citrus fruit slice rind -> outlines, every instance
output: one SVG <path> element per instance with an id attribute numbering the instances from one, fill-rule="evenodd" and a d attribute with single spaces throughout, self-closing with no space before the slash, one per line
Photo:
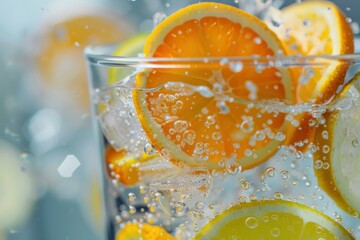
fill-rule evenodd
<path id="1" fill-rule="evenodd" d="M 278 150 L 279 145 L 293 130 L 285 119 L 287 114 L 275 112 L 265 108 L 256 108 L 249 104 L 240 104 L 233 100 L 261 101 L 272 100 L 293 103 L 293 88 L 288 69 L 272 67 L 259 68 L 256 64 L 248 65 L 240 61 L 227 64 L 214 64 L 210 59 L 208 68 L 203 67 L 211 57 L 229 58 L 233 56 L 242 57 L 270 57 L 279 55 L 283 50 L 282 44 L 268 27 L 257 18 L 236 8 L 216 3 L 198 3 L 182 9 L 161 22 L 149 37 L 144 49 L 145 57 L 182 59 L 186 58 L 190 61 L 170 67 L 162 67 L 160 60 L 158 65 L 136 75 L 136 86 L 144 91 L 133 91 L 134 104 L 141 124 L 151 142 L 164 157 L 179 166 L 202 167 L 213 169 L 225 169 L 224 162 L 232 162 L 244 169 L 251 168 L 266 160 Z M 191 58 L 203 58 L 203 64 L 191 62 Z M 190 93 L 186 90 L 185 86 L 191 89 Z M 276 141 L 276 135 L 281 135 Z"/>
<path id="2" fill-rule="evenodd" d="M 210 239 L 302 239 L 355 239 L 341 225 L 329 217 L 318 211 L 310 208 L 304 205 L 293 202 L 281 200 L 267 200 L 265 201 L 258 201 L 243 203 L 231 207 L 215 217 L 209 222 L 198 232 L 194 238 L 195 240 Z"/>
<path id="3" fill-rule="evenodd" d="M 347 108 L 340 110 L 331 111 L 324 114 L 326 121 L 325 125 L 320 125 L 316 130 L 314 142 L 318 149 L 314 154 L 314 170 L 320 186 L 342 209 L 351 214 L 358 216 L 360 212 L 360 193 L 358 189 L 360 182 L 359 173 L 360 153 L 359 149 L 360 143 L 360 126 L 359 122 L 360 116 L 360 74 L 358 73 L 343 89 L 339 95 L 338 100 L 350 102 Z"/>
<path id="4" fill-rule="evenodd" d="M 350 26 L 346 19 L 346 17 L 334 3 L 327 1 L 304 1 L 306 2 L 295 3 L 281 10 L 281 15 L 283 24 L 279 27 L 272 28 L 278 35 L 284 44 L 287 55 L 310 56 L 320 56 L 313 61 L 320 62 L 320 67 L 309 65 L 300 70 L 292 71 L 295 83 L 297 96 L 297 102 L 307 102 L 324 103 L 331 99 L 334 95 L 338 87 L 343 84 L 348 66 L 340 61 L 327 60 L 326 58 L 321 58 L 321 56 L 349 54 L 354 53 L 354 37 Z"/>

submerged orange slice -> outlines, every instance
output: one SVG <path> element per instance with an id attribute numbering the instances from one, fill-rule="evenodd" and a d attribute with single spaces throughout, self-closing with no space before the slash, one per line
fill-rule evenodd
<path id="1" fill-rule="evenodd" d="M 134 91 L 133 96 L 136 110 L 143 128 L 152 143 L 164 157 L 180 166 L 205 167 L 212 169 L 224 169 L 230 162 L 232 166 L 241 165 L 242 169 L 249 169 L 268 159 L 287 137 L 289 130 L 284 114 L 242 102 L 252 101 L 278 100 L 292 102 L 294 97 L 289 73 L 285 68 L 267 67 L 259 69 L 254 65 L 237 62 L 229 64 L 204 63 L 189 62 L 182 68 L 163 68 L 149 69 L 137 75 L 136 87 L 148 89 L 155 88 L 150 91 Z M 257 56 L 262 57 L 275 56 L 284 51 L 281 43 L 274 33 L 259 19 L 241 10 L 220 3 L 199 3 L 184 8 L 170 16 L 158 25 L 148 39 L 144 50 L 146 57 L 165 57 L 169 58 L 180 57 L 237 57 Z M 177 82 L 172 89 L 170 82 Z M 183 91 L 176 91 L 184 85 Z M 185 92 L 189 88 L 196 91 Z"/>
<path id="2" fill-rule="evenodd" d="M 126 223 L 124 227 L 117 233 L 116 240 L 140 240 L 138 239 L 147 240 L 173 240 L 176 239 L 162 228 L 157 226 L 153 226 L 145 223 L 141 224 L 135 223 Z"/>
<path id="3" fill-rule="evenodd" d="M 354 52 L 353 34 L 351 28 L 347 22 L 345 16 L 335 4 L 327 1 L 304 1 L 306 2 L 296 3 L 291 5 L 282 10 L 283 25 L 279 28 L 274 28 L 286 47 L 286 51 L 290 55 L 315 56 L 349 54 Z M 320 103 L 329 100 L 335 93 L 338 87 L 344 82 L 347 66 L 339 61 L 333 61 L 322 59 L 317 59 L 323 65 L 302 67 L 295 71 L 296 77 L 293 78 L 295 81 L 298 102 L 313 102 Z"/>

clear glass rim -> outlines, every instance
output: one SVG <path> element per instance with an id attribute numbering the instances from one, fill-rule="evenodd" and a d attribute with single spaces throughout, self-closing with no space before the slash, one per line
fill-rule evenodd
<path id="1" fill-rule="evenodd" d="M 246 57 L 229 56 L 219 57 L 191 57 L 171 58 L 155 57 L 157 58 L 141 57 L 117 56 L 109 53 L 115 52 L 114 51 L 119 44 L 110 44 L 104 45 L 87 46 L 84 51 L 85 56 L 90 63 L 111 67 L 133 67 L 156 68 L 186 68 L 191 66 L 194 64 L 205 64 L 207 65 L 211 63 L 215 64 L 224 65 L 231 63 L 241 62 L 242 66 L 254 67 L 261 65 L 264 67 L 295 67 L 320 65 L 328 65 L 334 62 L 351 65 L 360 63 L 360 53 L 336 55 L 313 55 L 309 56 L 295 55 L 287 55 L 289 56 L 282 55 L 262 57 L 257 55 Z"/>

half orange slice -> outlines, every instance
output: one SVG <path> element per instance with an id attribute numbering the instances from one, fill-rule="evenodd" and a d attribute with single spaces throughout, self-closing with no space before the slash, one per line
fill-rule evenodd
<path id="1" fill-rule="evenodd" d="M 291 55 L 310 56 L 339 55 L 344 54 L 349 54 L 354 52 L 354 40 L 352 31 L 347 21 L 345 16 L 335 4 L 327 1 L 304 1 L 306 2 L 297 3 L 290 5 L 282 10 L 283 26 L 279 28 L 274 28 L 285 45 L 287 54 Z M 337 88 L 344 82 L 347 66 L 339 61 L 328 61 L 321 59 L 322 66 L 314 66 L 302 68 L 295 72 L 296 76 L 294 78 L 297 95 L 298 102 L 312 102 L 321 103 L 326 101 L 335 95 Z"/>
<path id="2" fill-rule="evenodd" d="M 134 91 L 133 96 L 135 106 L 140 122 L 151 142 L 163 156 L 179 166 L 204 167 L 211 169 L 223 169 L 239 165 L 244 169 L 252 168 L 268 159 L 286 139 L 290 129 L 284 113 L 276 112 L 247 103 L 269 100 L 279 100 L 293 102 L 292 82 L 288 71 L 284 68 L 266 67 L 260 70 L 257 65 L 240 62 L 226 63 L 226 57 L 236 56 L 241 57 L 268 57 L 275 56 L 284 51 L 282 44 L 275 34 L 259 19 L 239 9 L 219 3 L 199 3 L 183 8 L 160 23 L 147 40 L 144 50 L 146 57 L 164 57 L 168 58 L 191 57 L 204 58 L 204 62 L 187 62 L 183 68 L 160 68 L 149 69 L 137 75 L 137 88 L 152 89 L 152 91 Z M 195 91 L 191 94 L 171 88 L 169 82 L 175 82 L 177 86 L 186 86 Z M 212 64 L 206 62 L 206 58 L 222 56 L 224 61 Z"/>

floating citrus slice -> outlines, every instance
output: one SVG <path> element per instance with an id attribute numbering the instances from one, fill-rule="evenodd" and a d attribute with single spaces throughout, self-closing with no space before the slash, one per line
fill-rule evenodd
<path id="1" fill-rule="evenodd" d="M 157 226 L 153 226 L 145 223 L 141 224 L 135 223 L 126 223 L 124 227 L 117 233 L 116 240 L 140 240 L 138 239 L 147 240 L 175 240 L 175 238 L 164 230 L 163 228 Z"/>
<path id="2" fill-rule="evenodd" d="M 106 165 L 108 174 L 111 178 L 116 180 L 125 185 L 131 186 L 136 185 L 139 181 L 141 174 L 139 167 L 140 164 L 150 160 L 154 156 L 149 156 L 145 154 L 138 159 L 133 157 L 130 157 L 125 149 L 121 149 L 117 152 L 113 147 L 109 146 L 106 151 L 105 156 Z"/>
<path id="3" fill-rule="evenodd" d="M 324 116 L 327 124 L 319 126 L 316 131 L 315 140 L 318 149 L 314 154 L 314 168 L 319 184 L 336 202 L 341 208 L 348 212 L 356 215 L 360 215 L 360 190 L 359 192 L 360 178 L 359 172 L 360 166 L 360 110 L 360 74 L 357 74 L 354 78 L 343 90 L 339 96 L 338 101 L 342 101 L 348 105 L 351 98 L 356 97 L 355 105 L 346 110 L 327 112 Z"/>
<path id="4" fill-rule="evenodd" d="M 308 102 L 322 103 L 327 101 L 334 96 L 339 86 L 343 84 L 348 66 L 340 61 L 331 60 L 318 57 L 327 55 L 338 55 L 342 54 L 353 53 L 354 49 L 353 37 L 351 29 L 344 16 L 335 4 L 325 1 L 304 1 L 306 2 L 297 3 L 290 5 L 282 10 L 283 26 L 273 28 L 283 42 L 286 49 L 287 54 L 291 55 L 308 56 L 318 56 L 317 58 L 303 61 L 306 65 L 298 67 L 295 66 L 291 68 L 292 78 L 296 87 L 297 102 L 301 103 Z M 311 126 L 310 122 L 314 120 L 310 113 L 299 114 L 294 118 L 299 122 L 298 131 L 293 134 L 293 138 L 290 142 L 294 144 L 298 149 L 305 151 L 313 136 L 315 128 Z"/>
<path id="5" fill-rule="evenodd" d="M 240 204 L 232 207 L 214 218 L 195 236 L 194 240 L 211 239 L 300 239 L 308 240 L 313 239 L 354 239 L 340 224 L 322 213 L 303 205 L 292 202 L 280 200 L 268 200 L 266 201 L 258 201 Z"/>
<path id="6" fill-rule="evenodd" d="M 113 54 L 114 56 L 133 57 L 137 57 L 140 55 L 138 54 L 143 54 L 143 49 L 146 41 L 149 35 L 148 33 L 140 33 L 138 34 L 133 36 L 122 42 L 119 46 L 114 52 Z M 116 67 L 118 68 L 110 68 L 109 73 L 109 84 L 113 84 L 123 79 L 127 76 L 131 74 L 133 69 L 120 68 Z"/>
<path id="7" fill-rule="evenodd" d="M 304 1 L 306 2 L 297 3 L 290 5 L 282 10 L 283 25 L 279 28 L 274 28 L 283 42 L 289 55 L 315 56 L 332 55 L 337 55 L 353 53 L 354 49 L 353 36 L 352 31 L 344 15 L 336 5 L 327 1 Z M 316 102 L 318 103 L 326 101 L 334 95 L 338 87 L 343 84 L 347 66 L 339 61 L 328 61 L 321 59 L 322 66 L 308 66 L 300 69 L 294 72 L 296 76 L 293 79 L 297 88 L 297 98 L 299 102 Z"/>
<path id="8" fill-rule="evenodd" d="M 273 155 L 290 130 L 285 119 L 285 114 L 275 113 L 268 109 L 262 109 L 240 102 L 244 99 L 248 101 L 280 100 L 293 102 L 292 83 L 289 72 L 285 68 L 266 67 L 260 70 L 254 65 L 237 62 L 226 64 L 226 58 L 224 64 L 196 63 L 189 62 L 185 64 L 186 68 L 163 68 L 149 69 L 137 75 L 137 88 L 158 88 L 154 91 L 133 91 L 133 97 L 136 110 L 143 128 L 154 146 L 169 160 L 180 166 L 202 166 L 212 169 L 224 169 L 228 164 L 222 164 L 225 159 L 246 169 L 256 166 Z M 233 7 L 217 3 L 199 3 L 183 8 L 160 23 L 148 38 L 144 50 L 146 57 L 226 57 L 274 56 L 283 51 L 282 45 L 274 33 L 261 21 L 252 15 Z M 195 90 L 195 92 L 177 91 L 183 85 Z M 168 82 L 176 82 L 173 86 Z"/>

